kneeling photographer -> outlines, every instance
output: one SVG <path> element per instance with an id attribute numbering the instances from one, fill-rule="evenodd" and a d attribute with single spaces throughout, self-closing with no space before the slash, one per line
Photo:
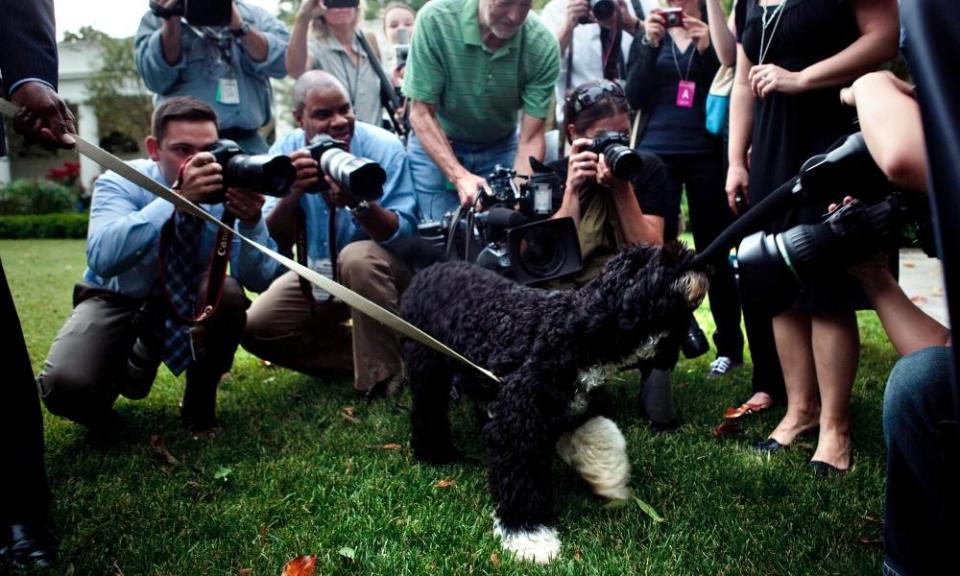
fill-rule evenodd
<path id="1" fill-rule="evenodd" d="M 215 426 L 216 389 L 222 375 L 230 369 L 245 320 L 246 300 L 243 289 L 264 290 L 276 272 L 277 264 L 253 248 L 193 216 L 176 210 L 172 204 L 111 171 L 97 179 L 91 207 L 87 247 L 87 270 L 74 292 L 74 310 L 55 340 L 37 382 L 49 412 L 106 432 L 116 416 L 111 407 L 119 394 L 134 400 L 147 396 L 162 360 L 176 376 L 186 370 L 186 386 L 180 411 L 185 425 L 194 430 L 209 430 Z M 237 231 L 262 244 L 272 245 L 260 208 L 265 200 L 258 192 L 283 194 L 295 175 L 288 159 L 242 155 L 231 141 L 218 141 L 216 112 L 201 101 L 186 96 L 167 99 L 154 111 L 152 133 L 145 142 L 151 159 L 129 161 L 128 166 L 180 191 L 182 195 L 226 222 L 237 219 Z M 229 263 L 231 276 L 224 274 Z"/>
<path id="2" fill-rule="evenodd" d="M 957 487 L 957 421 L 950 386 L 950 331 L 919 308 L 903 292 L 881 255 L 849 269 L 860 281 L 897 353 L 902 355 L 890 373 L 884 395 L 883 428 L 887 454 L 887 475 L 884 524 L 885 574 L 907 574 L 937 573 L 952 558 L 948 551 L 956 543 L 958 498 Z M 927 190 L 927 157 L 920 109 L 911 86 L 886 71 L 865 75 L 840 94 L 845 103 L 856 106 L 866 145 L 878 166 L 895 185 L 919 193 Z"/>
<path id="3" fill-rule="evenodd" d="M 264 207 L 270 232 L 282 250 L 289 251 L 296 244 L 299 262 L 349 288 L 389 310 L 397 311 L 400 295 L 412 276 L 411 270 L 387 249 L 416 230 L 415 198 L 402 144 L 396 136 L 376 126 L 357 122 L 343 85 L 329 73 L 315 70 L 304 73 L 294 85 L 294 117 L 300 127 L 271 148 L 272 152 L 289 155 L 298 171 L 292 194 L 280 199 L 269 199 Z M 278 277 L 266 292 L 260 295 L 250 308 L 242 346 L 253 354 L 276 364 L 315 376 L 329 370 L 355 373 L 355 390 L 369 398 L 397 393 L 401 384 L 400 340 L 396 333 L 324 292 L 305 283 L 292 271 Z M 352 317 L 352 333 L 346 322 Z"/>
<path id="4" fill-rule="evenodd" d="M 584 83 L 574 89 L 564 103 L 564 133 L 572 145 L 570 156 L 550 165 L 565 183 L 559 209 L 551 218 L 571 217 L 576 223 L 584 267 L 578 272 L 554 282 L 553 287 L 581 287 L 598 275 L 607 261 L 625 246 L 640 243 L 662 244 L 664 227 L 662 193 L 667 187 L 665 166 L 656 155 L 636 152 L 628 147 L 628 135 L 630 127 L 628 103 L 621 87 L 613 81 L 599 80 Z M 676 412 L 673 402 L 670 372 L 658 370 L 643 372 L 641 400 L 653 431 L 669 431 L 676 427 Z"/>

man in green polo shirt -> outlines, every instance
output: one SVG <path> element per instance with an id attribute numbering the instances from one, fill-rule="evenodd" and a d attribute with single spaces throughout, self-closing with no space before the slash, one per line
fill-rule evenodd
<path id="1" fill-rule="evenodd" d="M 529 156 L 542 160 L 544 153 L 544 123 L 552 105 L 553 87 L 559 72 L 559 48 L 554 37 L 535 15 L 529 15 L 532 0 L 432 0 L 418 13 L 402 91 L 412 102 L 410 121 L 414 132 L 409 139 L 408 156 L 422 216 L 426 219 L 437 220 L 460 205 L 472 205 L 480 186 L 488 186 L 484 178 L 498 164 L 514 167 L 519 174 L 529 174 Z M 518 140 L 517 125 L 522 110 Z"/>

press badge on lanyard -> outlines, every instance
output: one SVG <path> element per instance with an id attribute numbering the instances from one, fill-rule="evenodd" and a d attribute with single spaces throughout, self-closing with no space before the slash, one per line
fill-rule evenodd
<path id="1" fill-rule="evenodd" d="M 237 79 L 233 77 L 224 77 L 219 79 L 217 88 L 216 101 L 221 104 L 228 105 L 236 105 L 240 103 L 239 88 Z"/>
<path id="2" fill-rule="evenodd" d="M 676 106 L 681 107 L 692 108 L 694 103 L 694 98 L 696 86 L 694 81 L 680 80 L 678 84 L 678 88 L 676 100 Z"/>

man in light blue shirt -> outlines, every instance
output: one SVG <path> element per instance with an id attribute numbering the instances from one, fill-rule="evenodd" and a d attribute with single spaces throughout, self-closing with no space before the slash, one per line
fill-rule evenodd
<path id="1" fill-rule="evenodd" d="M 176 375 L 186 368 L 186 388 L 181 410 L 185 425 L 198 431 L 214 427 L 216 385 L 223 373 L 229 370 L 244 325 L 247 302 L 242 287 L 255 291 L 266 289 L 280 265 L 232 236 L 228 255 L 212 257 L 214 245 L 221 239 L 215 226 L 193 219 L 194 237 L 189 249 L 176 251 L 180 221 L 194 217 L 177 212 L 172 204 L 110 171 L 97 180 L 92 200 L 87 245 L 87 270 L 74 292 L 75 308 L 53 344 L 38 382 L 45 405 L 53 413 L 94 428 L 104 428 L 116 418 L 111 407 L 119 394 L 135 400 L 147 395 L 162 358 Z M 128 165 L 164 184 L 179 188 L 181 194 L 219 218 L 236 217 L 236 230 L 259 243 L 274 247 L 261 212 L 264 197 L 254 191 L 223 187 L 222 168 L 205 149 L 217 140 L 217 118 L 212 108 L 194 98 L 178 97 L 164 101 L 154 113 L 153 133 L 145 143 L 151 159 L 133 160 Z M 173 270 L 169 262 L 187 260 L 186 272 L 196 272 L 184 281 L 189 317 L 173 307 Z M 172 363 L 170 345 L 190 344 L 183 363 Z M 219 261 L 225 267 L 228 259 L 232 278 L 213 271 Z M 221 290 L 210 290 L 222 281 Z"/>
<path id="2" fill-rule="evenodd" d="M 236 141 L 248 154 L 264 153 L 268 146 L 257 130 L 268 123 L 271 117 L 272 93 L 269 78 L 283 78 L 286 74 L 284 61 L 289 35 L 286 26 L 260 7 L 248 5 L 242 0 L 234 0 L 230 26 L 221 28 L 193 26 L 180 16 L 160 17 L 150 12 L 143 16 L 136 37 L 136 65 L 147 87 L 157 94 L 157 102 L 173 96 L 193 96 L 213 107 L 220 120 L 220 136 Z"/>
<path id="3" fill-rule="evenodd" d="M 282 250 L 290 250 L 296 243 L 299 259 L 313 269 L 336 280 L 391 311 L 398 310 L 399 297 L 411 278 L 411 271 L 388 250 L 416 231 L 416 202 L 403 146 L 396 136 L 380 128 L 356 121 L 344 87 L 329 72 L 307 71 L 294 86 L 294 117 L 301 127 L 273 146 L 271 152 L 291 155 L 299 177 L 292 193 L 281 199 L 270 198 L 264 207 L 270 232 Z M 361 313 L 350 311 L 346 305 L 322 291 L 303 286 L 296 275 L 288 271 L 257 298 L 250 309 L 243 344 L 249 352 L 282 366 L 310 374 L 354 370 L 356 390 L 369 398 L 396 393 L 401 385 L 400 340 L 394 332 Z M 346 193 L 329 175 L 321 174 L 317 163 L 303 147 L 321 133 L 346 143 L 351 154 L 377 162 L 388 175 L 378 202 L 366 202 Z M 321 177 L 330 189 L 325 193 L 311 193 Z M 344 322 L 352 316 L 352 334 Z"/>

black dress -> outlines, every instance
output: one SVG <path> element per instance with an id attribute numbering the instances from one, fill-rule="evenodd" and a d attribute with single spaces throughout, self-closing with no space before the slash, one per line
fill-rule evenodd
<path id="1" fill-rule="evenodd" d="M 749 190 L 751 204 L 756 204 L 797 173 L 804 162 L 810 157 L 824 152 L 842 136 L 858 131 L 855 108 L 841 104 L 839 97 L 841 85 L 790 95 L 777 91 L 755 100 Z M 777 23 L 776 6 L 767 7 L 769 24 L 764 37 L 764 64 L 774 64 L 790 71 L 800 71 L 841 51 L 858 38 L 859 31 L 850 2 L 843 0 L 786 0 Z M 847 275 L 840 273 L 834 281 L 818 282 L 806 285 L 794 305 L 806 311 L 825 311 L 867 307 L 860 286 Z M 754 64 L 760 64 L 762 21 L 763 8 L 753 0 L 742 0 L 738 5 L 740 40 L 748 59 Z M 828 201 L 813 205 L 797 207 L 767 226 L 767 232 L 781 231 L 799 224 L 820 222 L 826 211 Z"/>

